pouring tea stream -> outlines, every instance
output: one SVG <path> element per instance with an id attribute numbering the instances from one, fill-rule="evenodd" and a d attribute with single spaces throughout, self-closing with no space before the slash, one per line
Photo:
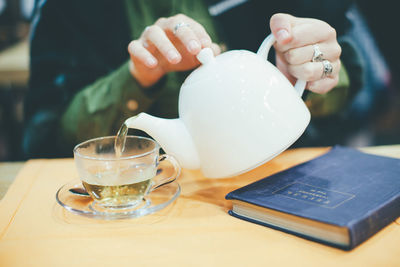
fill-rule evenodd
<path id="1" fill-rule="evenodd" d="M 166 119 L 155 117 L 145 113 L 141 113 L 124 121 L 128 127 L 143 130 L 155 139 L 166 152 L 176 158 L 182 167 L 190 169 L 201 169 L 204 176 L 211 178 L 220 178 L 234 176 L 248 171 L 268 161 L 286 149 L 298 139 L 306 128 L 310 120 L 310 113 L 301 98 L 306 82 L 300 80 L 293 86 L 281 72 L 267 60 L 268 52 L 276 40 L 271 33 L 262 43 L 257 53 L 244 50 L 230 50 L 215 57 L 211 49 L 207 48 L 202 49 L 197 57 L 202 64 L 189 75 L 181 86 L 179 97 L 179 119 Z"/>

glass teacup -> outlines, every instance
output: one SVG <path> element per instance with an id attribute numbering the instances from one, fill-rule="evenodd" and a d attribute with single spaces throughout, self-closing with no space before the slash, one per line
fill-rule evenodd
<path id="1" fill-rule="evenodd" d="M 121 157 L 117 158 L 114 147 L 115 137 L 109 136 L 89 140 L 77 145 L 74 149 L 74 158 L 78 173 L 84 187 L 94 201 L 94 206 L 99 206 L 106 209 L 124 209 L 133 208 L 139 205 L 145 197 L 153 190 L 175 180 L 180 175 L 180 168 L 178 163 L 172 156 L 165 154 L 159 155 L 160 147 L 155 141 L 149 138 L 134 136 L 127 136 L 124 150 L 123 151 Z M 171 176 L 160 180 L 154 179 L 157 175 L 157 170 L 159 163 L 164 160 L 168 160 L 172 165 L 175 173 Z"/>

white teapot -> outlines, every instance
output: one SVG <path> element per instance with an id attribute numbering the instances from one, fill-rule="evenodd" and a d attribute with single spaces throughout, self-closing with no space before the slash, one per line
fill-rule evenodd
<path id="1" fill-rule="evenodd" d="M 226 52 L 214 57 L 212 50 L 205 47 L 197 56 L 202 65 L 193 71 L 186 79 L 181 87 L 179 97 L 179 119 L 162 119 L 143 113 L 128 119 L 126 123 L 128 127 L 143 130 L 153 137 L 167 153 L 176 157 L 182 167 L 190 169 L 200 169 L 205 177 L 218 178 L 234 176 L 248 171 L 268 161 L 286 149 L 300 137 L 306 128 L 310 120 L 310 113 L 301 98 L 306 82 L 298 80 L 294 87 L 278 69 L 266 60 L 269 51 L 275 41 L 275 37 L 271 34 L 264 40 L 257 53 L 244 50 L 234 50 Z"/>

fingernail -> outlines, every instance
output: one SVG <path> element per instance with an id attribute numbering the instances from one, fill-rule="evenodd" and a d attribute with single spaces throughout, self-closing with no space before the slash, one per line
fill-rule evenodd
<path id="1" fill-rule="evenodd" d="M 201 46 L 199 42 L 195 40 L 191 40 L 188 45 L 188 47 L 187 47 L 189 52 L 194 53 L 194 52 L 198 52 L 199 49 L 201 49 Z"/>
<path id="2" fill-rule="evenodd" d="M 287 30 L 283 29 L 282 29 L 277 32 L 277 36 L 276 37 L 278 42 L 282 42 L 289 38 L 290 36 Z"/>
<path id="3" fill-rule="evenodd" d="M 203 47 L 208 47 L 210 46 L 212 42 L 211 43 L 210 39 L 206 38 L 203 38 L 200 40 Z"/>
<path id="4" fill-rule="evenodd" d="M 180 58 L 179 54 L 174 50 L 169 50 L 167 53 L 167 59 L 172 63 L 178 61 Z"/>
<path id="5" fill-rule="evenodd" d="M 146 65 L 150 67 L 154 67 L 157 63 L 157 62 L 154 58 L 150 57 L 147 57 L 146 60 Z"/>

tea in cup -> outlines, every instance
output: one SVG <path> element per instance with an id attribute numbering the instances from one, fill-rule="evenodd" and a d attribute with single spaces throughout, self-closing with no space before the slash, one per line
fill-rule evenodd
<path id="1" fill-rule="evenodd" d="M 94 207 L 100 207 L 106 209 L 124 209 L 133 208 L 141 204 L 143 199 L 156 188 L 160 187 L 173 181 L 180 175 L 180 167 L 174 158 L 166 154 L 160 155 L 159 153 L 160 147 L 155 141 L 149 138 L 134 136 L 127 136 L 123 150 L 120 155 L 115 150 L 115 136 L 109 136 L 89 140 L 77 145 L 74 149 L 74 159 L 78 173 L 84 187 L 94 201 Z M 160 180 L 155 179 L 159 163 L 164 160 L 168 160 L 172 165 L 175 173 L 171 176 Z"/>

